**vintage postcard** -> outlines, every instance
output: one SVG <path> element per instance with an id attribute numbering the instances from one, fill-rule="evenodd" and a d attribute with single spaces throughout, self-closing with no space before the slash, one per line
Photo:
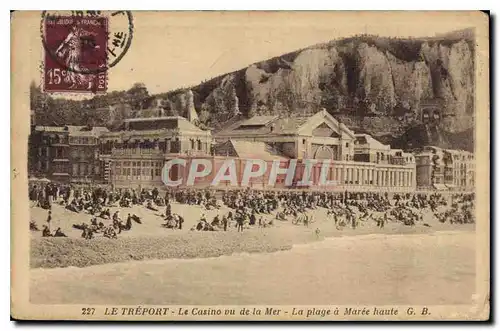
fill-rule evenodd
<path id="1" fill-rule="evenodd" d="M 489 16 L 482 12 L 229 12 L 107 11 L 17 11 L 11 14 L 12 148 L 11 316 L 20 320 L 113 320 L 174 321 L 209 320 L 290 321 L 489 320 L 490 313 L 490 193 Z"/>

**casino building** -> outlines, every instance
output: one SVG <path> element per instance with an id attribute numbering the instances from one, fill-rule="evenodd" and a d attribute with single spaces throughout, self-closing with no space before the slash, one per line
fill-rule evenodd
<path id="1" fill-rule="evenodd" d="M 213 136 L 216 140 L 215 155 L 219 156 L 246 157 L 267 153 L 270 160 L 274 157 L 293 159 L 298 159 L 299 165 L 307 159 L 331 160 L 331 165 L 329 169 L 328 180 L 337 180 L 339 185 L 334 189 L 341 190 L 363 190 L 414 191 L 416 186 L 415 161 L 414 156 L 401 150 L 393 150 L 387 145 L 383 145 L 367 134 L 356 134 L 334 118 L 327 111 L 323 110 L 311 116 L 301 117 L 258 116 L 234 122 Z M 313 170 L 313 177 L 318 179 L 320 168 Z"/>

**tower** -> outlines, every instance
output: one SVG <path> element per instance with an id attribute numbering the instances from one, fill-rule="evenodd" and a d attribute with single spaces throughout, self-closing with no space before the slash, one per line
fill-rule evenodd
<path id="1" fill-rule="evenodd" d="M 196 122 L 200 121 L 199 120 L 194 104 L 194 96 L 192 91 L 190 90 L 188 90 L 187 95 L 187 102 L 186 106 L 187 108 L 186 117 L 191 123 Z"/>

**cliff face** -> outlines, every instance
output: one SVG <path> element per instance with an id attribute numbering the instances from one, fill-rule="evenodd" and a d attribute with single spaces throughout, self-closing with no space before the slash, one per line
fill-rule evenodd
<path id="1" fill-rule="evenodd" d="M 202 121 L 216 129 L 239 113 L 249 116 L 260 114 L 302 114 L 313 113 L 322 108 L 353 123 L 354 129 L 364 131 L 376 136 L 386 135 L 396 140 L 406 132 L 415 128 L 430 126 L 440 134 L 429 134 L 427 143 L 443 144 L 432 137 L 472 132 L 474 112 L 474 50 L 472 40 L 446 37 L 423 39 L 394 39 L 366 36 L 360 36 L 319 45 L 254 64 L 241 70 L 218 77 L 191 88 L 194 98 L 194 105 Z M 185 95 L 191 92 L 184 90 L 165 94 L 174 110 L 180 114 L 185 112 Z M 430 116 L 432 123 L 423 123 L 423 116 L 429 104 L 436 105 Z"/>

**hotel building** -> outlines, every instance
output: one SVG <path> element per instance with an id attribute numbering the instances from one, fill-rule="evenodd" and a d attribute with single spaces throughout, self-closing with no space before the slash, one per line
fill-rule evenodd
<path id="1" fill-rule="evenodd" d="M 470 191 L 474 189 L 475 166 L 474 155 L 468 151 L 458 150 L 444 149 L 434 146 L 426 146 L 415 154 L 417 178 L 417 189 L 424 189 L 453 190 L 463 190 Z"/>
<path id="2" fill-rule="evenodd" d="M 207 156 L 211 154 L 212 138 L 210 131 L 202 130 L 185 118 L 178 116 L 125 119 L 123 130 L 114 132 L 107 132 L 100 137 L 101 146 L 100 151 L 104 166 L 104 178 L 110 183 L 117 187 L 144 187 L 163 186 L 161 177 L 164 164 L 168 160 L 181 157 Z"/>
<path id="3" fill-rule="evenodd" d="M 104 132 L 108 132 L 108 128 L 102 127 L 74 126 L 34 126 L 29 138 L 28 167 L 29 173 L 34 176 L 47 178 L 54 181 L 79 183 L 86 182 L 102 182 L 102 165 L 99 156 L 99 138 Z"/>

